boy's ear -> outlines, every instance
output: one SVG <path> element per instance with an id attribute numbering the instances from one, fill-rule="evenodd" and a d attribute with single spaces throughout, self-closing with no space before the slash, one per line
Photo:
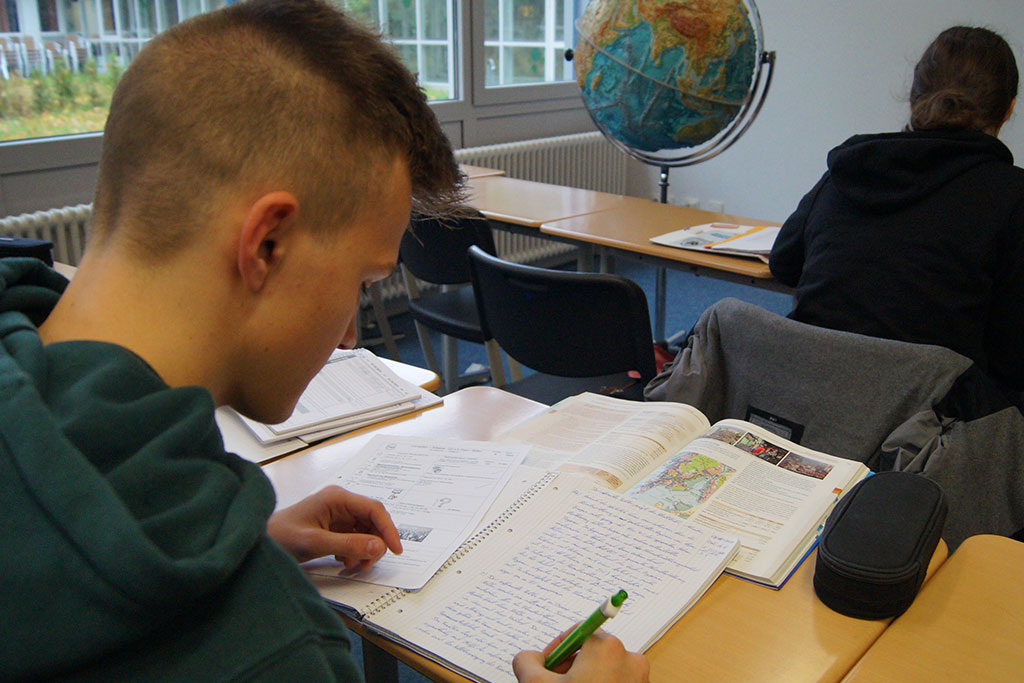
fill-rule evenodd
<path id="1" fill-rule="evenodd" d="M 289 219 L 294 217 L 298 210 L 298 201 L 292 193 L 285 191 L 275 191 L 263 195 L 253 202 L 243 221 L 237 247 L 237 267 L 244 286 L 251 292 L 259 291 L 263 286 L 270 272 L 278 265 L 286 250 L 287 238 L 294 221 Z"/>

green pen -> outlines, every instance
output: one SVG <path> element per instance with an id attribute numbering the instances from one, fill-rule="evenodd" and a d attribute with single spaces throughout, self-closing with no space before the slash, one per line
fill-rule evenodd
<path id="1" fill-rule="evenodd" d="M 545 659 L 545 668 L 550 670 L 557 666 L 579 649 L 587 638 L 591 635 L 608 619 L 615 616 L 618 612 L 620 607 L 627 597 L 626 590 L 620 590 L 604 602 L 584 621 L 571 632 Z"/>

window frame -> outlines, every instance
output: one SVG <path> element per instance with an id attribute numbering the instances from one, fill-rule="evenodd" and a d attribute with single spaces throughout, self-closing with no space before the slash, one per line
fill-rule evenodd
<path id="1" fill-rule="evenodd" d="M 431 106 L 454 148 L 476 146 L 596 130 L 583 105 L 576 82 L 540 83 L 486 87 L 483 2 L 454 0 L 455 45 L 460 46 L 453 58 L 457 99 L 432 101 Z M 91 197 L 94 179 L 86 184 L 82 179 L 74 189 L 67 186 L 66 177 L 84 178 L 98 165 L 102 131 L 64 136 L 0 142 L 0 216 L 21 213 L 29 204 L 42 209 L 68 204 L 68 196 Z M 23 187 L 34 185 L 32 201 L 25 200 Z"/>
<path id="2" fill-rule="evenodd" d="M 563 100 L 570 97 L 578 96 L 578 89 L 574 81 L 500 85 L 487 87 L 486 82 L 486 55 L 484 10 L 482 2 L 470 3 L 475 10 L 471 12 L 472 33 L 480 38 L 469 43 L 473 66 L 471 88 L 473 105 L 483 106 L 554 100 Z M 575 26 L 571 26 L 566 39 L 566 44 L 575 44 Z M 574 0 L 566 0 L 566 6 L 576 6 Z"/>

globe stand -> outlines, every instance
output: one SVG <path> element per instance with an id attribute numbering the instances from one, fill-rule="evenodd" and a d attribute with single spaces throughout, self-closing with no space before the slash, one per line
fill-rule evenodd
<path id="1" fill-rule="evenodd" d="M 660 179 L 659 183 L 660 193 L 660 202 L 664 204 L 668 203 L 669 172 L 670 166 L 662 164 L 664 165 L 660 165 Z"/>

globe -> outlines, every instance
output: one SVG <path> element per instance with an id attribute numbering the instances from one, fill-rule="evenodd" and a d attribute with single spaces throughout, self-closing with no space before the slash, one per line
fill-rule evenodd
<path id="1" fill-rule="evenodd" d="M 663 165 L 682 165 L 707 158 L 707 150 L 734 142 L 756 114 L 770 79 L 770 67 L 766 79 L 761 79 L 760 64 L 773 62 L 773 55 L 762 54 L 760 22 L 754 0 L 591 0 L 577 23 L 578 40 L 572 58 L 586 108 L 600 130 L 622 149 L 645 161 Z M 687 153 L 674 152 L 693 148 L 698 151 Z"/>

